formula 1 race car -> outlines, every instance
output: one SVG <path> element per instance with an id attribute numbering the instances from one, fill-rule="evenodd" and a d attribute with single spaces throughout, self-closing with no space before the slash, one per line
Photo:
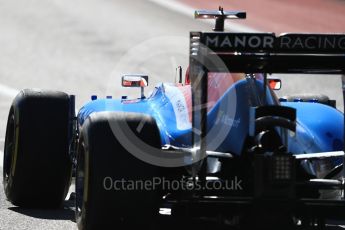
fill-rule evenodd
<path id="1" fill-rule="evenodd" d="M 119 227 L 129 228 L 137 224 L 147 230 L 158 218 L 166 218 L 183 223 L 199 220 L 217 220 L 226 225 L 253 228 L 306 226 L 323 228 L 327 219 L 344 219 L 345 211 L 343 163 L 344 153 L 344 116 L 327 97 L 315 96 L 290 96 L 279 99 L 272 89 L 279 89 L 281 82 L 274 74 L 298 74 L 340 76 L 345 73 L 345 34 L 286 34 L 277 36 L 273 33 L 236 33 L 224 32 L 224 19 L 247 17 L 244 12 L 231 12 L 220 9 L 216 11 L 196 11 L 195 18 L 215 18 L 216 24 L 213 32 L 190 32 L 190 65 L 183 85 L 181 75 L 179 84 L 162 83 L 158 85 L 149 97 L 144 97 L 143 88 L 148 85 L 148 76 L 141 74 L 123 75 L 122 86 L 142 88 L 142 96 L 137 99 L 98 99 L 94 97 L 75 114 L 75 96 L 59 92 L 25 89 L 14 100 L 9 113 L 5 141 L 3 183 L 7 199 L 16 205 L 26 207 L 61 207 L 75 173 L 76 219 L 79 229 L 108 229 Z M 343 77 L 343 90 L 345 93 L 345 78 Z"/>

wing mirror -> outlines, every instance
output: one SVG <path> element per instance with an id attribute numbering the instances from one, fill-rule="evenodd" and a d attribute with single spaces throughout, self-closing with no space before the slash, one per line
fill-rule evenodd
<path id="1" fill-rule="evenodd" d="M 280 90 L 282 85 L 282 83 L 281 79 L 267 79 L 269 87 L 273 90 Z"/>
<path id="2" fill-rule="evenodd" d="M 122 86 L 124 87 L 139 88 L 140 86 L 141 90 L 141 98 L 145 98 L 144 91 L 144 87 L 147 87 L 148 85 L 148 77 L 147 75 L 137 74 L 127 74 L 122 76 Z"/>
<path id="3" fill-rule="evenodd" d="M 122 78 L 122 86 L 125 87 L 147 87 L 148 85 L 148 76 L 146 75 L 140 75 L 135 74 L 131 75 L 123 75 Z"/>

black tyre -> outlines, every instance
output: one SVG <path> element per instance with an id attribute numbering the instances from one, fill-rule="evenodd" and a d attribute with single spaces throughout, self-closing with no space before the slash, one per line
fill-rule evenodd
<path id="1" fill-rule="evenodd" d="M 68 136 L 69 114 L 69 97 L 66 93 L 34 90 L 22 90 L 13 101 L 9 114 L 6 133 L 4 154 L 3 181 L 5 193 L 9 201 L 18 206 L 27 207 L 43 207 L 52 208 L 59 207 L 62 203 L 68 190 L 71 174 L 71 162 L 68 153 Z"/>
<path id="2" fill-rule="evenodd" d="M 148 190 L 135 188 L 131 189 L 124 189 L 119 182 L 117 189 L 111 186 L 112 182 L 124 180 L 128 182 L 133 181 L 141 181 L 150 180 L 161 175 L 160 172 L 161 168 L 144 162 L 138 159 L 131 154 L 123 147 L 115 136 L 109 124 L 127 125 L 134 133 L 139 124 L 143 124 L 141 131 L 135 135 L 147 144 L 153 147 L 161 148 L 160 136 L 156 122 L 151 117 L 139 114 L 116 112 L 102 112 L 92 114 L 83 125 L 80 140 L 78 153 L 76 185 L 76 210 L 77 222 L 79 229 L 85 230 L 98 229 L 132 229 L 138 225 L 143 229 L 149 229 L 150 224 L 158 212 L 160 196 L 160 190 Z"/>

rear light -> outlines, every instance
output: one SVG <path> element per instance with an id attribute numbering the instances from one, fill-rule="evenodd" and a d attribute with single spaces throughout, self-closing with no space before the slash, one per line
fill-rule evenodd
<path id="1" fill-rule="evenodd" d="M 273 171 L 272 169 L 273 175 L 273 179 L 276 181 L 284 181 L 291 180 L 293 172 L 292 173 L 293 167 L 293 161 L 292 157 L 286 154 L 282 155 L 273 156 Z"/>
<path id="2" fill-rule="evenodd" d="M 256 198 L 274 199 L 277 198 L 290 199 L 294 199 L 296 195 L 296 161 L 294 156 L 288 153 L 284 152 L 285 153 L 279 153 L 258 154 L 255 156 L 254 181 L 254 194 Z"/>

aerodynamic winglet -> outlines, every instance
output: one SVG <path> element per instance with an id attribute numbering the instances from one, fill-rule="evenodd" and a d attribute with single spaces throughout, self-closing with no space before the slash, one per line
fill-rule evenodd
<path id="1" fill-rule="evenodd" d="M 246 17 L 246 12 L 234 11 L 224 11 L 224 10 L 220 5 L 219 10 L 199 10 L 195 11 L 195 18 L 198 19 L 215 19 L 215 28 L 212 30 L 217 31 L 224 31 L 224 21 L 227 19 L 245 19 Z"/>

